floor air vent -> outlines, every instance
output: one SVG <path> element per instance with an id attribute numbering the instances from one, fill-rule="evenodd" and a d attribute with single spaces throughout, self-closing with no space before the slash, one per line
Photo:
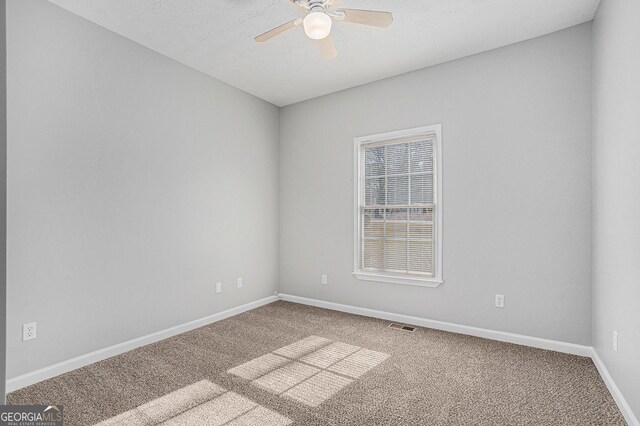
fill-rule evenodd
<path id="1" fill-rule="evenodd" d="M 415 327 L 410 326 L 402 324 L 392 323 L 389 326 L 389 328 L 406 331 L 410 332 L 414 332 L 415 331 Z"/>

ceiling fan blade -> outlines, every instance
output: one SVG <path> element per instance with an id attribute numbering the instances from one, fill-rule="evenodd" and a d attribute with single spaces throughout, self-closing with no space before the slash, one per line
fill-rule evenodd
<path id="1" fill-rule="evenodd" d="M 334 59 L 337 55 L 337 51 L 333 41 L 331 35 L 328 36 L 320 40 L 319 40 L 322 56 L 326 59 Z"/>
<path id="2" fill-rule="evenodd" d="M 341 9 L 336 12 L 340 12 L 344 13 L 344 17 L 343 21 L 346 22 L 378 27 L 388 27 L 393 21 L 393 16 L 391 12 L 371 11 L 367 10 L 345 9 Z"/>
<path id="3" fill-rule="evenodd" d="M 298 18 L 296 20 L 289 22 L 277 27 L 258 36 L 254 38 L 256 42 L 265 42 L 299 25 L 300 23 Z"/>

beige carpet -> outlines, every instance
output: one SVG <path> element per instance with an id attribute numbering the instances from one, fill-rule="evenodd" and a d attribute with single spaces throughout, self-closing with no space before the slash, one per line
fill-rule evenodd
<path id="1" fill-rule="evenodd" d="M 297 425 L 625 425 L 624 420 L 590 359 L 429 329 L 418 328 L 414 333 L 387 328 L 389 322 L 284 302 L 277 302 L 257 309 L 68 373 L 9 394 L 10 404 L 65 404 L 65 425 L 227 425 L 231 426 L 250 425 L 274 426 Z"/>

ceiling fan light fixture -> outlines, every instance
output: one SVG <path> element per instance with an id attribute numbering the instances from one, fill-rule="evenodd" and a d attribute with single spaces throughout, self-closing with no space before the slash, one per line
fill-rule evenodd
<path id="1" fill-rule="evenodd" d="M 310 39 L 319 40 L 326 38 L 330 34 L 332 25 L 332 19 L 328 15 L 323 12 L 310 12 L 305 17 L 303 21 L 303 25 L 305 33 Z"/>

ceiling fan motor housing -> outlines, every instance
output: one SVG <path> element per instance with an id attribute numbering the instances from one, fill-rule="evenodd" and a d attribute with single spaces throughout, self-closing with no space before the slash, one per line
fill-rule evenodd
<path id="1" fill-rule="evenodd" d="M 310 0 L 308 3 L 309 11 L 312 12 L 325 12 L 326 8 L 325 6 L 325 2 L 321 0 Z"/>
<path id="2" fill-rule="evenodd" d="M 256 41 L 262 43 L 300 25 L 303 26 L 305 34 L 310 38 L 318 41 L 323 56 L 327 59 L 334 59 L 337 54 L 331 35 L 333 20 L 376 27 L 386 28 L 393 22 L 393 15 L 389 12 L 352 9 L 329 9 L 333 4 L 334 0 L 289 0 L 307 11 L 306 16 L 295 19 L 279 26 L 256 37 Z"/>

